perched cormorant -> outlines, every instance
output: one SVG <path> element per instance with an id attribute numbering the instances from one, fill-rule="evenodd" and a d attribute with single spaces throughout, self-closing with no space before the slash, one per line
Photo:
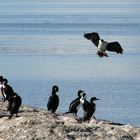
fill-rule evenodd
<path id="1" fill-rule="evenodd" d="M 52 95 L 49 97 L 47 105 L 48 110 L 52 112 L 52 113 L 56 113 L 55 112 L 58 107 L 59 103 L 59 98 L 57 94 L 56 96 L 56 92 L 60 91 L 59 90 L 58 86 L 54 85 L 52 88 Z"/>
<path id="2" fill-rule="evenodd" d="M 99 57 L 103 57 L 104 56 L 108 57 L 108 56 L 105 51 L 110 51 L 115 52 L 119 54 L 119 53 L 122 54 L 123 52 L 123 50 L 121 46 L 118 41 L 112 42 L 107 42 L 102 39 L 100 39 L 100 37 L 98 33 L 94 32 L 90 33 L 85 33 L 84 36 L 85 38 L 92 41 L 94 45 L 98 48 L 97 54 Z"/>
<path id="3" fill-rule="evenodd" d="M 80 108 L 81 104 L 80 99 L 82 95 L 83 94 L 87 95 L 83 92 L 85 91 L 79 90 L 77 94 L 78 94 L 78 98 L 77 98 L 70 103 L 68 112 L 67 112 L 64 114 L 73 113 L 73 115 L 77 116 L 78 109 Z"/>
<path id="4" fill-rule="evenodd" d="M 89 103 L 88 101 L 84 99 L 85 100 L 80 100 L 83 105 L 84 114 L 83 119 L 83 121 L 89 121 L 90 119 L 93 115 L 96 109 L 96 104 L 92 101 L 101 100 L 96 98 L 97 97 L 93 97 L 89 100 L 91 101 Z M 94 116 L 94 118 L 95 118 L 95 117 Z"/>
<path id="5" fill-rule="evenodd" d="M 21 97 L 17 94 L 15 92 L 15 95 L 9 98 L 10 105 L 9 108 L 10 114 L 9 118 L 13 118 L 12 117 L 15 113 L 17 117 L 18 116 L 18 112 L 20 107 L 22 103 L 22 101 Z"/>

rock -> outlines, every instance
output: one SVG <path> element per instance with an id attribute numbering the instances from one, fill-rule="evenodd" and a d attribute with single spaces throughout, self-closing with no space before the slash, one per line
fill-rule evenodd
<path id="1" fill-rule="evenodd" d="M 61 139 L 68 140 L 140 140 L 140 128 L 134 126 L 116 123 L 110 122 L 112 121 L 102 120 L 95 120 L 93 119 L 89 122 L 77 122 L 77 120 L 72 116 L 74 115 L 62 115 L 61 113 L 55 114 L 53 114 L 44 109 L 40 109 L 31 107 L 24 105 L 20 108 L 19 117 L 13 117 L 12 119 L 8 119 L 8 114 L 6 111 L 6 103 L 4 103 L 0 102 L 0 140 L 32 140 L 63 140 Z"/>

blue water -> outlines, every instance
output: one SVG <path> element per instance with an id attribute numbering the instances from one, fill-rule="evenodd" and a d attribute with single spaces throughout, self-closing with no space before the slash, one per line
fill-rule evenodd
<path id="1" fill-rule="evenodd" d="M 59 93 L 60 103 L 58 110 L 58 112 L 63 112 L 67 111 L 69 104 L 77 95 L 77 91 L 80 89 L 84 90 L 87 94 L 88 101 L 93 95 L 101 99 L 97 104 L 96 118 L 111 120 L 117 122 L 137 125 L 140 126 L 140 92 L 140 74 L 140 46 L 140 2 L 136 0 L 135 1 L 127 0 L 125 2 L 109 0 L 105 2 L 101 0 L 99 1 L 86 1 L 78 0 L 77 2 L 71 1 L 61 1 L 23 0 L 19 1 L 15 0 L 10 1 L 6 0 L 0 0 L 0 58 L 1 62 L 0 70 L 0 74 L 9 79 L 9 83 L 14 89 L 23 99 L 23 103 L 26 104 L 42 108 L 46 108 L 47 100 L 51 92 L 51 89 L 54 84 L 58 85 L 60 89 Z M 91 32 L 93 31 L 99 32 L 102 39 L 109 41 L 113 41 L 118 40 L 124 49 L 124 55 L 119 55 L 108 51 L 109 58 L 99 58 L 96 54 L 97 49 L 94 45 L 83 37 L 84 32 Z M 82 110 L 80 110 L 79 116 L 82 116 Z"/>

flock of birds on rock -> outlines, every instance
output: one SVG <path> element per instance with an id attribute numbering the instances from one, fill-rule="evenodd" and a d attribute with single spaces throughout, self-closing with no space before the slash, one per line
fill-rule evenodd
<path id="1" fill-rule="evenodd" d="M 22 103 L 22 99 L 18 94 L 14 92 L 13 88 L 8 84 L 8 80 L 2 76 L 0 76 L 0 85 L 1 93 L 3 97 L 2 100 L 3 102 L 8 101 L 7 111 L 10 113 L 9 118 L 10 119 L 14 116 L 12 115 L 16 115 L 17 118 L 18 116 L 19 109 Z M 68 111 L 63 114 L 66 114 L 71 113 L 76 117 L 77 117 L 77 113 L 79 108 L 82 107 L 84 112 L 83 118 L 82 121 L 89 121 L 91 117 L 92 117 L 94 113 L 96 108 L 96 104 L 92 101 L 98 100 L 100 100 L 95 97 L 92 97 L 89 103 L 86 99 L 86 93 L 84 91 L 80 90 L 78 92 L 78 97 L 70 103 Z M 55 113 L 59 105 L 59 98 L 57 94 L 55 94 L 59 91 L 59 87 L 56 85 L 55 84 L 52 88 L 52 92 L 51 95 L 48 100 L 47 104 L 47 108 L 49 112 Z"/>
<path id="2" fill-rule="evenodd" d="M 99 100 L 101 100 L 96 98 L 97 97 L 92 97 L 90 100 L 90 102 L 86 100 L 86 93 L 84 91 L 80 90 L 78 92 L 78 97 L 75 99 L 70 103 L 68 111 L 63 114 L 66 114 L 71 113 L 76 117 L 77 117 L 77 113 L 80 107 L 82 107 L 84 112 L 84 114 L 82 120 L 83 121 L 88 121 L 90 120 L 92 116 L 95 118 L 93 119 L 96 119 L 95 116 L 94 117 L 93 115 L 94 113 L 96 109 L 96 103 L 95 105 L 94 101 Z M 52 112 L 52 113 L 56 113 L 55 112 L 59 105 L 59 98 L 57 94 L 55 93 L 59 91 L 59 90 L 58 86 L 54 85 L 52 88 L 52 94 L 49 98 L 47 104 L 47 106 L 48 110 Z"/>

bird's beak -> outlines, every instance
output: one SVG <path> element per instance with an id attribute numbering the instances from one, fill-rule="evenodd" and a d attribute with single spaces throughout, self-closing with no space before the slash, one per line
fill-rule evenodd
<path id="1" fill-rule="evenodd" d="M 101 99 L 97 99 L 95 100 L 99 100 Z"/>

